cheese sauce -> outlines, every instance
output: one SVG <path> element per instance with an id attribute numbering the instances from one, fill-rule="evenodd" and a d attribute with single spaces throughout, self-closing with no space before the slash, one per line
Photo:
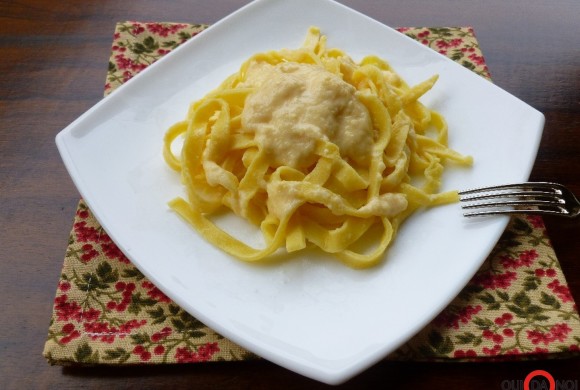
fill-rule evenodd
<path id="1" fill-rule="evenodd" d="M 284 165 L 296 168 L 307 167 L 315 163 L 317 157 L 314 153 L 319 140 L 330 141 L 338 146 L 342 157 L 363 165 L 367 165 L 372 152 L 373 132 L 370 115 L 367 109 L 356 97 L 355 88 L 345 82 L 338 76 L 317 65 L 284 62 L 276 65 L 265 63 L 255 63 L 248 68 L 245 86 L 257 88 L 247 99 L 242 116 L 242 127 L 255 133 L 255 139 L 268 155 L 276 166 Z"/>

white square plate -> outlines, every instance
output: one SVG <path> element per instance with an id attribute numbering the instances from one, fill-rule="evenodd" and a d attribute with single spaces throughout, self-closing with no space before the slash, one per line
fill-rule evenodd
<path id="1" fill-rule="evenodd" d="M 328 38 L 328 46 L 342 48 L 356 60 L 371 53 L 388 60 L 410 85 L 439 73 L 440 79 L 422 102 L 444 114 L 449 123 L 451 147 L 476 159 L 473 169 L 449 170 L 444 177 L 444 189 L 459 189 L 495 183 L 526 181 L 533 165 L 544 122 L 544 115 L 474 73 L 375 20 L 329 0 L 257 0 L 204 31 L 150 67 L 108 96 L 57 135 L 56 142 L 65 164 L 78 189 L 106 231 L 129 258 L 147 277 L 183 308 L 226 337 L 261 356 L 298 373 L 332 385 L 343 382 L 388 355 L 427 324 L 453 299 L 482 263 L 506 226 L 506 217 L 472 221 L 463 218 L 457 205 L 444 206 L 419 213 L 406 222 L 382 264 L 370 270 L 352 270 L 333 259 L 305 252 L 277 265 L 259 266 L 238 262 L 205 242 L 166 206 L 168 201 L 183 192 L 178 175 L 165 166 L 162 156 L 162 137 L 169 126 L 185 117 L 189 104 L 212 89 L 257 51 L 300 47 L 309 26 L 318 26 Z"/>

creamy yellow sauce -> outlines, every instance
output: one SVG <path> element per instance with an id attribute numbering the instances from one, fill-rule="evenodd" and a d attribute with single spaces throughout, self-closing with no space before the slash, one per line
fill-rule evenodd
<path id="1" fill-rule="evenodd" d="M 373 139 L 373 130 L 369 113 L 365 106 L 357 99 L 354 88 L 339 77 L 320 66 L 308 64 L 286 62 L 275 65 L 264 63 L 255 63 L 248 68 L 245 85 L 257 89 L 247 98 L 242 116 L 242 126 L 245 130 L 255 132 L 255 139 L 278 167 L 282 165 L 298 168 L 307 167 L 316 162 L 317 157 L 314 152 L 318 141 L 330 141 L 338 146 L 342 157 L 364 165 L 368 164 L 372 151 Z"/>

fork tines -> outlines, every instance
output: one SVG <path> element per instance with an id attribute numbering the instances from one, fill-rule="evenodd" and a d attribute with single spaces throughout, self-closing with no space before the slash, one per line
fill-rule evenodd
<path id="1" fill-rule="evenodd" d="M 464 213 L 465 216 L 478 216 L 498 214 L 512 214 L 516 213 L 535 214 L 555 214 L 560 215 L 569 213 L 565 208 L 566 203 L 561 185 L 555 183 L 539 182 L 537 183 L 529 183 L 509 184 L 487 187 L 475 188 L 459 192 L 461 202 L 465 202 L 462 206 L 463 209 L 477 210 Z"/>

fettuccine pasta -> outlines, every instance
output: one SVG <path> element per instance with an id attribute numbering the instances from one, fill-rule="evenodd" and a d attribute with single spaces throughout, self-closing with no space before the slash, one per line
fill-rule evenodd
<path id="1" fill-rule="evenodd" d="M 440 114 L 424 106 L 419 100 L 436 82 L 437 75 L 410 88 L 386 61 L 371 55 L 356 63 L 341 50 L 326 47 L 326 37 L 315 27 L 309 30 L 303 46 L 294 50 L 271 51 L 254 55 L 216 89 L 191 105 L 186 118 L 168 129 L 164 141 L 164 157 L 169 166 L 179 172 L 187 193 L 187 199 L 179 198 L 170 201 L 170 207 L 189 223 L 209 242 L 241 260 L 253 262 L 268 261 L 277 250 L 296 252 L 313 245 L 355 268 L 371 267 L 380 261 L 402 222 L 418 209 L 457 201 L 456 191 L 438 193 L 446 161 L 469 167 L 473 160 L 450 149 L 447 144 L 447 124 Z M 225 208 L 259 226 L 267 244 L 262 248 L 254 248 L 227 233 L 212 222 L 211 215 Z M 355 246 L 378 227 L 380 231 L 379 241 L 369 249 L 357 251 Z M 184 138 L 180 153 L 174 153 L 174 140 Z"/>

